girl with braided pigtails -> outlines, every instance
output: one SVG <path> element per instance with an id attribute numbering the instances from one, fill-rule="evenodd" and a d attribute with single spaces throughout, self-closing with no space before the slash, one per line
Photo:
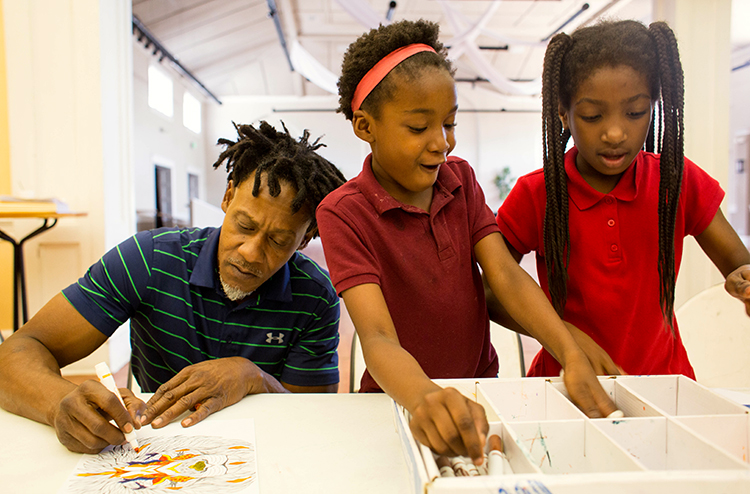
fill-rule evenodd
<path id="1" fill-rule="evenodd" d="M 543 169 L 521 177 L 497 214 L 497 222 L 513 256 L 519 261 L 523 255 L 535 250 L 540 283 L 598 374 L 681 374 L 695 378 L 679 334 L 674 313 L 675 282 L 682 255 L 683 238 L 691 234 L 726 278 L 726 291 L 745 302 L 750 315 L 750 254 L 719 209 L 724 193 L 717 182 L 683 155 L 683 76 L 675 36 L 667 24 L 659 21 L 647 27 L 636 21 L 606 22 L 552 38 L 546 51 L 543 75 Z M 558 375 L 561 368 L 546 350 L 541 350 L 531 365 L 529 376 Z M 494 300 L 488 300 L 492 320 L 522 332 Z M 570 136 L 575 146 L 565 152 Z"/>

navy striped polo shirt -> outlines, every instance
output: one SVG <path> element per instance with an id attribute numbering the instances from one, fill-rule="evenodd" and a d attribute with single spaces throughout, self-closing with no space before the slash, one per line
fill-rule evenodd
<path id="1" fill-rule="evenodd" d="M 301 386 L 321 386 L 339 383 L 337 347 L 338 343 L 339 300 L 326 272 L 310 259 L 298 252 L 250 296 L 237 303 L 225 298 L 217 274 L 217 253 L 220 228 L 190 229 L 163 228 L 138 233 L 109 251 L 76 282 L 63 290 L 63 295 L 87 321 L 108 337 L 130 318 L 131 325 L 131 368 L 143 391 L 153 392 L 185 367 L 209 359 L 237 356 L 248 358 L 266 372 L 285 383 Z"/>

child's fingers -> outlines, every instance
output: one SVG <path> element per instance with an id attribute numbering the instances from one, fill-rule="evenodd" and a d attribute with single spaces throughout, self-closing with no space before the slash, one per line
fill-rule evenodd
<path id="1" fill-rule="evenodd" d="M 592 391 L 592 396 L 598 410 L 602 417 L 608 417 L 612 413 L 618 409 L 607 393 L 600 387 L 602 386 L 596 385 Z"/>
<path id="2" fill-rule="evenodd" d="M 448 443 L 444 441 L 434 422 L 430 421 L 418 424 L 413 419 L 410 425 L 413 433 L 416 439 L 427 446 L 438 454 L 449 456 L 454 456 L 460 453 L 453 450 Z"/>
<path id="3" fill-rule="evenodd" d="M 603 364 L 603 371 L 604 371 L 602 375 L 619 375 L 623 374 L 622 369 L 618 366 L 611 360 L 606 360 Z M 596 373 L 599 374 L 599 372 Z"/>
<path id="4" fill-rule="evenodd" d="M 572 365 L 562 373 L 565 385 L 572 399 L 583 412 L 590 418 L 598 418 L 605 417 L 616 410 L 616 406 L 609 396 L 604 390 L 587 362 L 583 365 L 579 362 L 570 364 Z"/>
<path id="5" fill-rule="evenodd" d="M 485 411 L 483 407 L 477 403 L 471 402 L 471 410 L 474 417 L 474 421 L 476 428 L 479 433 L 479 448 L 477 452 L 477 456 L 469 455 L 474 461 L 475 465 L 481 465 L 484 461 L 484 455 L 485 443 L 487 439 L 487 435 L 489 430 L 489 426 Z"/>
<path id="6" fill-rule="evenodd" d="M 447 404 L 455 425 L 460 435 L 462 453 L 472 458 L 475 464 L 481 464 L 483 460 L 484 440 L 489 427 L 484 410 L 481 406 L 469 400 L 458 392 L 449 395 Z"/>

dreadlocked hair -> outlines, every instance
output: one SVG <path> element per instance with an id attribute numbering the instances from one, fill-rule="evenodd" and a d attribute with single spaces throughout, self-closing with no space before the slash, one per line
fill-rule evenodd
<path id="1" fill-rule="evenodd" d="M 346 181 L 342 173 L 331 163 L 315 152 L 324 145 L 319 138 L 310 144 L 310 132 L 306 129 L 300 139 L 295 141 L 282 121 L 284 132 L 280 132 L 265 121 L 261 121 L 258 129 L 250 125 L 241 125 L 233 124 L 238 134 L 237 141 L 220 138 L 216 144 L 227 146 L 213 165 L 214 169 L 220 167 L 225 160 L 229 180 L 233 181 L 234 187 L 238 186 L 255 172 L 252 194 L 256 197 L 260 194 L 261 175 L 265 174 L 270 196 L 276 197 L 281 193 L 281 181 L 292 186 L 297 192 L 290 209 L 294 214 L 304 207 L 310 212 L 312 220 L 307 232 L 313 232 L 313 237 L 317 237 L 317 224 L 315 218 L 315 212 L 318 205 L 326 195 L 341 185 Z"/>
<path id="2" fill-rule="evenodd" d="M 673 317 L 676 274 L 675 270 L 674 232 L 684 165 L 684 124 L 683 119 L 684 97 L 683 74 L 675 35 L 665 22 L 656 22 L 647 27 L 636 21 L 601 22 L 603 23 L 577 30 L 571 36 L 561 33 L 550 39 L 544 59 L 542 101 L 544 173 L 547 198 L 544 223 L 544 250 L 550 294 L 556 311 L 562 316 L 567 298 L 567 267 L 571 250 L 568 217 L 569 206 L 564 159 L 565 149 L 571 133 L 561 125 L 558 108 L 570 109 L 572 99 L 580 85 L 599 68 L 627 65 L 646 76 L 653 100 L 657 102 L 646 147 L 661 153 L 658 217 L 658 269 L 660 281 L 660 304 L 665 323 L 674 334 Z"/>
<path id="3" fill-rule="evenodd" d="M 351 103 L 358 84 L 369 70 L 378 62 L 390 53 L 401 47 L 416 43 L 426 44 L 434 49 L 436 53 L 428 52 L 420 52 L 406 59 L 393 69 L 370 93 L 363 101 L 361 108 L 378 117 L 380 105 L 385 101 L 393 97 L 396 86 L 391 76 L 395 74 L 413 81 L 426 67 L 443 68 L 453 75 L 454 71 L 451 63 L 447 58 L 447 50 L 439 40 L 439 25 L 422 19 L 415 21 L 404 20 L 376 28 L 361 36 L 348 47 L 343 59 L 340 77 L 338 81 L 339 103 L 338 112 L 343 113 L 349 121 L 353 118 Z"/>

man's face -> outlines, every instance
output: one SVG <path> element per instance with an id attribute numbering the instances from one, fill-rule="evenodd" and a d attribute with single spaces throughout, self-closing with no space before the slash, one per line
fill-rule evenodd
<path id="1" fill-rule="evenodd" d="M 254 173 L 238 186 L 229 181 L 221 207 L 226 214 L 223 222 L 218 247 L 218 262 L 220 278 L 229 299 L 238 300 L 244 298 L 259 287 L 282 267 L 291 257 L 297 248 L 305 245 L 312 235 L 305 235 L 311 222 L 311 213 L 304 208 L 292 215 L 291 205 L 297 191 L 287 183 L 281 182 L 281 193 L 275 198 L 269 194 L 265 176 L 262 176 L 259 195 L 255 197 L 252 193 L 255 177 Z"/>

